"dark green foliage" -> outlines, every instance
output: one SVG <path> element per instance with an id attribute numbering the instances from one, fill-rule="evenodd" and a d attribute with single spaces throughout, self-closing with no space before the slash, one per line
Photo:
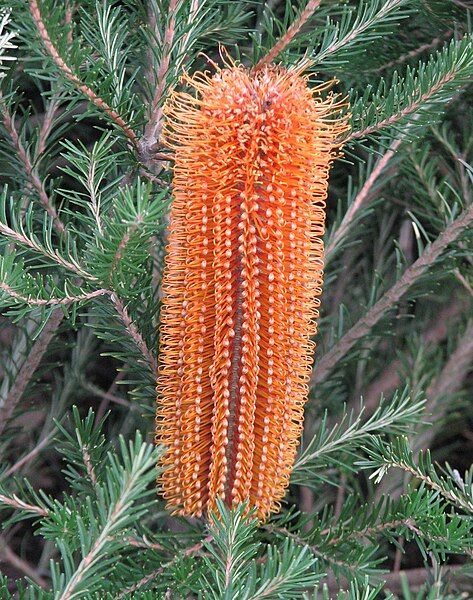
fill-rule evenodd
<path id="1" fill-rule="evenodd" d="M 12 0 L 0 17 L 0 471 L 0 600 L 61 600 L 300 599 L 375 600 L 385 598 L 458 600 L 472 596 L 473 495 L 471 386 L 473 354 L 472 296 L 473 140 L 471 80 L 473 75 L 472 6 L 470 0 L 354 0 L 313 2 L 281 0 L 98 1 Z M 248 67 L 262 59 L 311 4 L 314 10 L 275 60 L 290 67 L 304 60 L 313 82 L 338 78 L 334 89 L 347 99 L 351 125 L 342 158 L 333 165 L 327 207 L 326 266 L 316 356 L 303 440 L 282 512 L 260 526 L 241 508 L 231 511 L 223 505 L 206 522 L 169 516 L 154 485 L 159 448 L 153 448 L 155 377 L 158 360 L 160 292 L 172 176 L 172 154 L 159 142 L 163 103 L 185 71 L 210 70 L 228 54 Z"/>

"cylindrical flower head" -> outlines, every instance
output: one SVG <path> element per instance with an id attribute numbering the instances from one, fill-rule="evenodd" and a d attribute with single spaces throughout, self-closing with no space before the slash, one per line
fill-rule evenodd
<path id="1" fill-rule="evenodd" d="M 319 301 L 323 280 L 323 240 L 328 173 L 340 135 L 347 129 L 346 119 L 340 116 L 340 105 L 332 95 L 320 98 L 328 85 L 310 88 L 300 69 L 289 70 L 271 66 L 256 72 L 232 65 L 209 76 L 199 73 L 187 80 L 196 94 L 173 93 L 165 108 L 164 141 L 174 150 L 174 196 L 171 210 L 166 264 L 164 269 L 157 430 L 157 442 L 166 445 L 160 482 L 169 507 L 175 514 L 199 516 L 215 507 L 217 497 L 232 505 L 246 501 L 262 521 L 278 508 L 287 488 L 303 424 L 303 408 L 307 398 Z"/>

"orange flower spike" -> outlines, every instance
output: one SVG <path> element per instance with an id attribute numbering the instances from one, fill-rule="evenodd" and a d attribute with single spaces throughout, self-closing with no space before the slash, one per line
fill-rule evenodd
<path id="1" fill-rule="evenodd" d="M 340 117 L 340 104 L 330 93 L 324 101 L 320 95 L 327 85 L 310 88 L 300 69 L 289 70 L 272 66 L 254 72 L 232 65 L 211 76 L 199 73 L 186 80 L 195 90 L 197 98 L 185 93 L 173 93 L 165 108 L 164 140 L 175 152 L 174 187 L 163 288 L 157 441 L 167 447 L 162 463 L 164 470 L 160 480 L 169 507 L 177 514 L 198 516 L 215 508 L 216 497 L 224 498 L 229 505 L 247 501 L 261 520 L 278 510 L 287 487 L 301 433 L 314 345 L 310 339 L 315 333 L 323 275 L 323 241 L 328 172 L 340 135 L 347 130 L 346 118 Z"/>

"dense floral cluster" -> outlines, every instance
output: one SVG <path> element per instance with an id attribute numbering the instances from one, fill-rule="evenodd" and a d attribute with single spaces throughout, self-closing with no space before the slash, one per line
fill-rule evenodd
<path id="1" fill-rule="evenodd" d="M 340 104 L 332 94 L 320 98 L 327 86 L 311 87 L 299 69 L 288 70 L 271 66 L 252 71 L 232 64 L 210 76 L 200 73 L 187 80 L 197 94 L 174 93 L 167 104 L 164 138 L 175 153 L 174 190 L 163 292 L 157 440 L 167 446 L 161 482 L 170 507 L 180 514 L 197 515 L 215 507 L 216 497 L 224 498 L 229 505 L 247 501 L 261 519 L 277 509 L 287 486 L 301 432 L 314 346 L 310 338 L 316 331 L 317 306 L 323 280 L 323 241 L 328 174 L 338 140 L 348 125 L 340 115 Z"/>

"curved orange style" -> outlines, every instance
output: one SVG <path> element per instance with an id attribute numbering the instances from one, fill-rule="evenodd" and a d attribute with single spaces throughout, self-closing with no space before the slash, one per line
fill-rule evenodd
<path id="1" fill-rule="evenodd" d="M 289 70 L 271 65 L 255 72 L 233 64 L 210 75 L 199 73 L 187 79 L 195 94 L 173 93 L 165 108 L 164 141 L 175 152 L 174 191 L 164 275 L 157 424 L 157 442 L 166 445 L 160 482 L 169 508 L 178 514 L 199 516 L 214 508 L 217 496 L 230 505 L 246 501 L 261 520 L 278 510 L 287 486 L 300 437 L 312 363 L 319 301 L 323 280 L 323 241 L 328 174 L 341 134 L 347 130 L 346 118 L 339 115 L 342 104 L 331 94 L 321 98 L 328 85 L 310 88 L 300 69 Z"/>

